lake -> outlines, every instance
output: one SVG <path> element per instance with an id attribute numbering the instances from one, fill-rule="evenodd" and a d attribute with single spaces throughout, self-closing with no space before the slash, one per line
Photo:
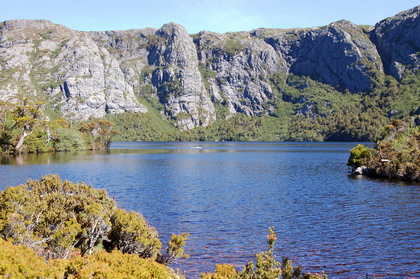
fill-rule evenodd
<path id="1" fill-rule="evenodd" d="M 172 233 L 190 232 L 191 236 L 185 251 L 192 256 L 185 260 L 179 260 L 173 267 L 185 271 L 186 278 L 197 278 L 201 272 L 213 271 L 215 264 L 230 263 L 239 269 L 254 258 L 255 254 L 265 250 L 268 227 L 274 226 L 278 239 L 275 246 L 275 253 L 280 261 L 283 255 L 294 261 L 294 266 L 301 265 L 304 272 L 319 272 L 323 270 L 331 278 L 406 278 L 420 277 L 420 185 L 413 182 L 404 182 L 351 176 L 346 165 L 350 151 L 357 143 L 251 143 L 171 142 L 121 142 L 113 144 L 109 154 L 87 152 L 28 155 L 17 157 L 3 157 L 0 163 L 0 190 L 23 183 L 28 179 L 37 179 L 46 174 L 59 174 L 62 179 L 90 184 L 97 188 L 105 188 L 122 208 L 142 213 L 159 232 L 165 243 Z"/>

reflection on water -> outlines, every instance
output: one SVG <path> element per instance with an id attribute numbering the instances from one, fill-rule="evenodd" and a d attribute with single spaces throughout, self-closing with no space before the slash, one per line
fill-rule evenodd
<path id="1" fill-rule="evenodd" d="M 178 261 L 173 267 L 187 271 L 187 278 L 196 278 L 200 272 L 212 271 L 216 263 L 231 263 L 239 268 L 254 258 L 254 254 L 266 249 L 265 237 L 269 226 L 274 226 L 277 234 L 276 253 L 279 257 L 286 256 L 304 267 L 304 271 L 319 272 L 323 270 L 332 278 L 365 278 L 366 274 L 383 278 L 399 278 L 420 277 L 420 226 L 420 188 L 415 183 L 373 179 L 349 176 L 346 164 L 350 150 L 356 144 L 334 143 L 165 143 L 149 143 L 131 142 L 113 144 L 110 153 L 64 153 L 33 155 L 17 158 L 2 159 L 0 167 L 0 189 L 21 183 L 30 178 L 39 179 L 43 174 L 58 173 L 64 179 L 89 183 L 98 188 L 105 188 L 123 208 L 140 212 L 157 228 L 164 240 L 168 239 L 171 233 L 190 232 L 191 236 L 186 249 L 191 255 L 190 259 Z"/>
<path id="2" fill-rule="evenodd" d="M 1 156 L 0 164 L 5 165 L 28 165 L 45 164 L 62 163 L 66 163 L 71 158 L 78 156 L 82 156 L 87 155 L 93 152 L 57 152 L 55 153 L 51 153 L 29 154 L 5 155 Z"/>

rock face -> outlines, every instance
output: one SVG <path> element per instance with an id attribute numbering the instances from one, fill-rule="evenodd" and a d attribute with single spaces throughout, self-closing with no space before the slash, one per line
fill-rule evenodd
<path id="1" fill-rule="evenodd" d="M 288 72 L 283 59 L 273 48 L 263 40 L 255 37 L 246 32 L 240 33 L 219 34 L 210 32 L 201 32 L 195 36 L 194 41 L 197 45 L 198 55 L 201 64 L 210 77 L 208 80 L 210 91 L 215 101 L 224 102 L 229 109 L 231 115 L 239 112 L 244 113 L 249 116 L 258 115 L 269 112 L 264 105 L 270 100 L 274 99 L 272 89 L 267 82 L 267 77 L 277 72 L 284 73 Z"/>
<path id="2" fill-rule="evenodd" d="M 414 8 L 405 12 L 400 13 L 393 17 L 388 18 L 377 23 L 374 30 L 375 42 L 384 64 L 386 71 L 398 79 L 400 79 L 404 70 L 412 70 L 416 72 L 420 69 L 420 16 L 420 5 Z"/>
<path id="3" fill-rule="evenodd" d="M 80 32 L 43 20 L 12 20 L 0 23 L 0 100 L 15 100 L 18 96 L 29 95 L 48 103 L 49 107 L 60 111 L 67 118 L 84 120 L 90 117 L 102 117 L 107 113 L 116 114 L 128 111 L 142 113 L 148 112 L 145 103 L 156 104 L 161 113 L 181 129 L 191 129 L 197 126 L 207 126 L 215 121 L 217 108 L 224 108 L 224 118 L 240 113 L 250 116 L 270 114 L 275 110 L 275 98 L 281 98 L 285 101 L 305 103 L 303 107 L 310 111 L 312 104 L 302 99 L 290 100 L 282 91 L 282 86 L 275 81 L 289 75 L 306 76 L 344 91 L 357 92 L 370 92 L 375 74 L 390 74 L 399 80 L 406 69 L 417 73 L 420 63 L 420 5 L 410 10 L 384 20 L 373 26 L 363 28 L 344 20 L 332 23 L 326 26 L 307 29 L 259 29 L 248 32 L 240 32 L 221 34 L 204 31 L 191 37 L 182 26 L 171 22 L 159 29 L 147 28 L 136 30 L 96 32 Z"/>
<path id="4" fill-rule="evenodd" d="M 153 85 L 161 95 L 161 101 L 165 106 L 165 110 L 169 116 L 173 117 L 181 128 L 186 129 L 191 129 L 198 125 L 205 126 L 215 121 L 215 112 L 213 104 L 208 93 L 206 92 L 198 66 L 198 61 L 196 49 L 192 39 L 183 27 L 173 23 L 165 25 L 155 33 L 157 37 L 165 43 L 153 45 L 148 56 L 150 65 L 156 67 L 151 78 Z"/>
<path id="5" fill-rule="evenodd" d="M 102 117 L 107 113 L 120 113 L 125 111 L 146 112 L 146 107 L 137 101 L 132 87 L 127 83 L 117 60 L 102 46 L 96 44 L 86 33 L 78 32 L 44 20 L 14 20 L 4 22 L 1 27 L 0 57 L 4 62 L 1 66 L 3 76 L 0 99 L 14 99 L 18 96 L 26 95 L 32 95 L 54 107 L 59 108 L 65 117 L 72 119 L 85 120 L 90 117 Z"/>
<path id="6" fill-rule="evenodd" d="M 287 62 L 289 72 L 310 77 L 316 80 L 335 86 L 348 89 L 353 92 L 368 91 L 370 87 L 369 64 L 381 72 L 382 64 L 375 46 L 370 40 L 368 35 L 359 27 L 347 21 L 340 21 L 331 24 L 325 27 L 306 30 L 287 30 L 273 35 L 265 36 L 265 40 L 270 44 L 284 57 Z"/>

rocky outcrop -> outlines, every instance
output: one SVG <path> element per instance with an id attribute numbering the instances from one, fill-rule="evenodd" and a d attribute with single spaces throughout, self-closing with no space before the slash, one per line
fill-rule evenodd
<path id="1" fill-rule="evenodd" d="M 420 69 L 420 5 L 410 10 L 397 14 L 396 16 L 385 19 L 376 24 L 374 31 L 374 40 L 378 48 L 378 51 L 383 62 L 387 73 L 392 74 L 396 79 L 401 79 L 402 75 L 405 70 L 410 70 L 416 72 Z"/>
<path id="2" fill-rule="evenodd" d="M 260 39 L 253 37 L 248 32 L 237 33 L 219 34 L 205 31 L 200 33 L 195 36 L 194 41 L 196 43 L 200 62 L 207 72 L 214 74 L 208 79 L 210 91 L 214 100 L 221 102 L 224 101 L 232 116 L 238 112 L 244 113 L 249 116 L 258 115 L 269 113 L 272 108 L 265 106 L 269 101 L 275 98 L 271 87 L 267 81 L 267 77 L 278 72 L 285 73 L 288 71 L 284 61 L 269 44 Z"/>
<path id="3" fill-rule="evenodd" d="M 280 30 L 277 31 L 264 29 L 256 30 L 252 34 L 263 39 L 275 49 L 286 62 L 287 72 L 310 77 L 314 79 L 337 87 L 346 88 L 353 92 L 364 92 L 369 90 L 371 83 L 369 72 L 372 67 L 382 72 L 382 64 L 380 60 L 375 46 L 366 33 L 359 27 L 347 21 L 339 21 L 323 27 L 308 29 Z"/>
<path id="4" fill-rule="evenodd" d="M 306 29 L 257 29 L 252 31 L 221 34 L 206 31 L 190 36 L 182 26 L 174 23 L 165 24 L 161 29 L 147 28 L 136 30 L 96 32 L 80 32 L 43 20 L 13 20 L 0 23 L 0 99 L 14 100 L 18 96 L 26 94 L 48 103 L 50 108 L 58 110 L 67 118 L 83 120 L 92 116 L 101 118 L 107 113 L 116 114 L 128 111 L 143 113 L 148 112 L 144 104 L 148 102 L 181 129 L 191 129 L 197 126 L 206 126 L 216 121 L 216 110 L 224 109 L 223 118 L 240 113 L 251 116 L 272 114 L 276 109 L 276 101 L 279 97 L 285 102 L 298 103 L 300 107 L 298 113 L 316 115 L 315 104 L 308 96 L 290 96 L 283 93 L 286 85 L 301 89 L 305 84 L 296 85 L 286 77 L 291 75 L 308 77 L 313 80 L 330 85 L 340 91 L 369 92 L 376 78 L 390 73 L 399 80 L 405 70 L 418 71 L 420 62 L 419 6 L 382 21 L 375 26 L 361 27 L 344 20 L 332 23 L 326 26 Z"/>
<path id="5" fill-rule="evenodd" d="M 141 112 L 146 112 L 147 110 L 144 106 L 138 103 L 134 94 L 133 88 L 127 83 L 117 60 L 111 56 L 105 48 L 99 47 L 87 36 L 82 36 L 70 39 L 64 46 L 63 50 L 60 54 L 60 60 L 72 66 L 69 68 L 58 69 L 57 74 L 62 76 L 63 84 L 59 86 L 60 92 L 53 92 L 57 94 L 64 93 L 65 98 L 62 107 L 62 111 L 67 115 L 74 113 L 78 115 L 82 114 L 84 119 L 90 116 L 103 117 L 105 113 L 118 114 L 126 111 Z"/>
<path id="6" fill-rule="evenodd" d="M 151 77 L 152 83 L 159 93 L 161 102 L 165 105 L 165 111 L 170 117 L 174 118 L 177 124 L 183 129 L 191 129 L 198 125 L 205 126 L 215 121 L 215 110 L 209 95 L 205 89 L 201 75 L 198 66 L 198 59 L 196 49 L 192 39 L 183 27 L 174 23 L 170 23 L 165 25 L 156 32 L 156 36 L 160 39 L 160 43 L 153 45 L 148 56 L 150 65 L 156 67 Z"/>
<path id="7" fill-rule="evenodd" d="M 59 108 L 65 117 L 72 119 L 85 120 L 91 117 L 102 117 L 107 113 L 121 113 L 125 111 L 146 112 L 146 107 L 137 101 L 132 87 L 127 83 L 117 60 L 102 46 L 98 46 L 86 33 L 78 32 L 44 20 L 31 21 L 27 20 L 13 20 L 4 22 L 1 28 L 1 42 L 0 55 L 5 63 L 2 63 L 2 73 L 6 73 L 2 85 L 0 98 L 5 99 L 12 99 L 25 94 L 34 96 L 38 99 L 47 102 L 51 107 Z"/>

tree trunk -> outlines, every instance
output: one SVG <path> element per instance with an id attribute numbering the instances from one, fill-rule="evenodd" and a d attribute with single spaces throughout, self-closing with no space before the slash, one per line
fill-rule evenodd
<path id="1" fill-rule="evenodd" d="M 23 145 L 23 144 L 25 137 L 29 135 L 28 133 L 24 132 L 21 136 L 15 148 L 17 152 L 20 152 Z"/>

